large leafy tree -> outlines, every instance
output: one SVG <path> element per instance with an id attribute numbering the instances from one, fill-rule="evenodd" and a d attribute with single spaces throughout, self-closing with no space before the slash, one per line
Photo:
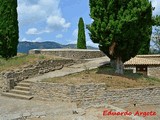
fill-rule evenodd
<path id="1" fill-rule="evenodd" d="M 18 20 L 17 9 L 17 0 L 0 0 L 0 56 L 4 57 L 5 58 L 9 58 L 16 55 L 17 53 L 17 48 L 19 35 L 17 34 L 19 33 L 18 28 L 18 22 L 17 18 Z"/>
<path id="2" fill-rule="evenodd" d="M 89 1 L 90 9 L 90 15 L 93 20 L 92 24 L 87 26 L 87 27 L 90 32 L 90 36 L 91 40 L 95 43 L 99 43 L 99 47 L 111 60 L 115 60 L 116 66 L 116 73 L 123 74 L 123 63 L 136 55 L 139 51 L 146 39 L 148 40 L 151 34 L 152 30 L 152 7 L 151 2 L 148 1 L 150 0 L 91 0 Z"/>
<path id="3" fill-rule="evenodd" d="M 78 49 L 86 49 L 87 47 L 86 46 L 86 42 L 85 31 L 83 18 L 81 18 L 79 19 L 78 28 L 78 33 L 77 46 Z"/>
<path id="4" fill-rule="evenodd" d="M 156 45 L 158 45 L 158 38 L 154 36 L 158 36 L 158 32 L 160 29 L 159 30 L 160 22 L 160 16 L 156 15 L 157 16 L 153 16 L 152 19 L 152 25 L 154 26 L 153 29 L 155 28 L 154 32 L 151 34 L 153 35 L 152 38 L 150 34 L 148 34 L 148 38 L 147 38 L 144 40 L 142 45 L 138 53 L 139 54 L 148 54 L 150 51 L 150 42 L 151 40 L 154 44 L 154 46 L 152 46 L 153 50 L 152 48 L 153 52 L 155 50 L 157 53 L 158 51 L 157 47 L 158 48 L 160 48 Z M 153 9 L 154 11 L 154 8 Z M 150 29 L 149 30 L 150 32 Z"/>

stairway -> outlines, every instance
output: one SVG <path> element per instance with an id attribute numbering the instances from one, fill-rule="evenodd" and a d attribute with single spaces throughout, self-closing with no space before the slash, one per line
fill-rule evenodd
<path id="1" fill-rule="evenodd" d="M 16 85 L 18 86 L 13 87 L 15 88 L 11 90 L 8 92 L 4 92 L 3 91 L 2 96 L 5 96 L 15 98 L 24 99 L 29 100 L 33 98 L 31 95 L 30 90 L 30 86 L 31 82 L 29 81 L 21 81 L 21 82 Z"/>

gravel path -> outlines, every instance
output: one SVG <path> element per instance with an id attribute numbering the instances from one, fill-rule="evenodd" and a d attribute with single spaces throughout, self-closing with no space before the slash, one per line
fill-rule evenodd
<path id="1" fill-rule="evenodd" d="M 62 115 L 63 116 L 72 115 L 72 111 L 77 108 L 75 103 L 56 102 L 43 101 L 33 100 L 24 100 L 9 98 L 0 96 L 0 120 L 15 120 L 20 119 L 20 118 L 25 120 L 27 118 L 45 118 L 47 116 L 51 116 L 49 117 L 54 118 L 56 116 Z"/>
<path id="2" fill-rule="evenodd" d="M 118 112 L 125 111 L 125 110 L 111 105 L 103 104 L 100 105 L 100 104 L 92 106 L 85 108 L 77 108 L 76 104 L 75 103 L 59 102 L 43 101 L 33 100 L 27 101 L 29 100 L 22 100 L 4 97 L 0 96 L 0 120 L 150 120 L 141 117 L 133 116 L 103 116 L 103 112 L 106 108 L 115 111 L 120 111 Z M 157 119 L 152 119 L 155 120 Z"/>
<path id="3" fill-rule="evenodd" d="M 41 82 L 40 81 L 48 78 L 59 77 L 60 77 L 71 74 L 84 71 L 85 70 L 89 70 L 97 68 L 100 66 L 105 65 L 103 64 L 109 63 L 109 60 L 111 60 L 107 57 L 100 57 L 102 58 L 97 58 L 89 60 L 89 62 L 78 64 L 73 65 L 68 67 L 65 67 L 60 70 L 58 70 L 51 72 L 41 75 L 38 76 L 33 78 L 27 79 L 27 81 L 37 82 Z"/>

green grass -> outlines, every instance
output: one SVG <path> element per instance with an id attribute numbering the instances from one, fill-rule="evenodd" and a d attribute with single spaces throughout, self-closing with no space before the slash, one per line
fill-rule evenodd
<path id="1" fill-rule="evenodd" d="M 26 65 L 33 63 L 39 60 L 48 59 L 49 59 L 49 57 L 44 55 L 32 55 L 22 54 L 18 54 L 18 55 L 14 57 L 7 60 L 3 58 L 0 57 L 0 72 L 4 70 L 13 69 Z"/>
<path id="2" fill-rule="evenodd" d="M 150 82 L 156 82 L 160 83 L 160 79 L 151 77 L 146 77 L 145 79 Z"/>

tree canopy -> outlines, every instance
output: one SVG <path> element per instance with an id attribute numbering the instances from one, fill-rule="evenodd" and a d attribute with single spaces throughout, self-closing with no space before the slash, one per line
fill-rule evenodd
<path id="1" fill-rule="evenodd" d="M 146 41 L 147 40 L 148 42 L 152 32 L 152 7 L 151 2 L 148 1 L 150 0 L 89 0 L 90 10 L 90 15 L 93 20 L 92 24 L 88 25 L 87 27 L 90 32 L 89 34 L 91 39 L 94 43 L 99 43 L 99 47 L 108 57 L 112 59 L 116 59 L 117 67 L 117 73 L 123 73 L 123 63 L 136 55 L 139 51 L 142 46 Z M 119 64 L 121 63 L 122 65 Z"/>
<path id="2" fill-rule="evenodd" d="M 17 0 L 0 0 L 0 56 L 4 57 L 5 58 L 9 58 L 16 55 L 17 53 L 17 48 L 19 35 L 17 34 L 19 33 L 18 28 L 18 22 L 17 18 L 18 20 L 17 9 Z"/>
<path id="3" fill-rule="evenodd" d="M 86 42 L 85 31 L 83 18 L 81 18 L 79 19 L 78 28 L 78 33 L 77 46 L 78 49 L 86 49 L 87 47 L 86 46 Z"/>

